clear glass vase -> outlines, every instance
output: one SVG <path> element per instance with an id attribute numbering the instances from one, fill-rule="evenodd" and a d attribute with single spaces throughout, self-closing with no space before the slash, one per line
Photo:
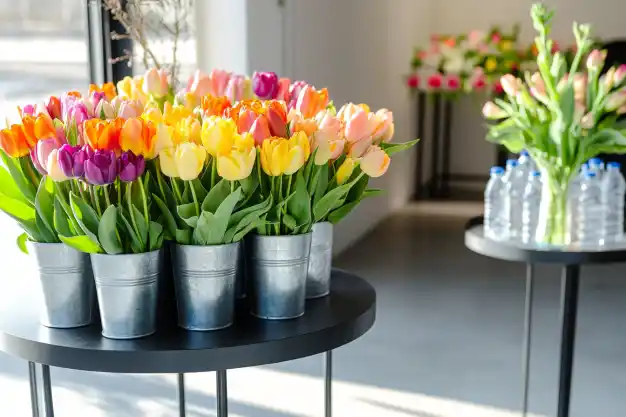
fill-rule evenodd
<path id="1" fill-rule="evenodd" d="M 548 173 L 542 170 L 542 192 L 539 213 L 538 224 L 535 236 L 535 243 L 539 245 L 562 246 L 568 245 L 571 240 L 568 218 L 568 204 L 569 178 L 564 181 L 558 181 L 554 178 L 550 178 Z"/>

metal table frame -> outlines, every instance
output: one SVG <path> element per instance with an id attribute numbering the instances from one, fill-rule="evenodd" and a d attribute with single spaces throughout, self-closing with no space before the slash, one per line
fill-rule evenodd
<path id="1" fill-rule="evenodd" d="M 562 264 L 561 287 L 561 303 L 560 314 L 561 330 L 558 387 L 557 417 L 569 417 L 570 409 L 578 308 L 581 264 L 590 264 L 626 262 L 626 243 L 595 250 L 588 250 L 573 248 L 540 248 L 493 240 L 484 236 L 481 216 L 470 220 L 465 227 L 465 245 L 471 250 L 479 254 L 493 258 L 526 263 L 526 283 L 523 344 L 523 385 L 522 408 L 524 417 L 528 412 L 530 367 L 531 353 L 532 307 L 534 292 L 534 265 L 540 263 Z"/>

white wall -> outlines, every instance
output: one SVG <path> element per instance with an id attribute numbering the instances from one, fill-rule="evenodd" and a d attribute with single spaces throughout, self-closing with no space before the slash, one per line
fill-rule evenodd
<path id="1" fill-rule="evenodd" d="M 526 45 L 533 41 L 535 35 L 530 18 L 530 7 L 536 0 L 432 0 L 435 25 L 432 29 L 439 33 L 461 34 L 474 29 L 486 30 L 493 25 L 499 25 L 504 29 L 512 28 L 515 23 L 521 24 L 521 39 Z M 573 21 L 592 24 L 594 33 L 603 39 L 626 38 L 626 26 L 623 21 L 626 14 L 626 1 L 618 0 L 545 0 L 544 3 L 556 11 L 553 28 L 553 36 L 562 45 L 569 45 L 575 42 L 571 31 Z M 481 104 L 479 97 L 467 97 L 455 105 L 453 128 L 451 141 L 453 145 L 451 159 L 451 169 L 453 173 L 474 174 L 485 174 L 495 160 L 493 147 L 484 140 L 485 131 L 480 113 Z"/>

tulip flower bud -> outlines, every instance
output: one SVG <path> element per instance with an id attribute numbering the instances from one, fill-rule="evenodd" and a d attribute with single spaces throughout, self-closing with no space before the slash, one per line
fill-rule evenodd
<path id="1" fill-rule="evenodd" d="M 583 116 L 580 123 L 582 128 L 588 129 L 592 128 L 594 125 L 594 118 L 593 114 L 590 112 Z"/>
<path id="2" fill-rule="evenodd" d="M 374 178 L 382 176 L 387 170 L 390 164 L 390 158 L 379 146 L 371 146 L 362 158 L 360 166 L 363 172 L 367 175 Z"/>
<path id="3" fill-rule="evenodd" d="M 84 174 L 84 164 L 88 157 L 86 150 L 79 146 L 73 146 L 66 144 L 58 150 L 58 160 L 59 166 L 65 176 L 69 178 L 81 178 Z"/>
<path id="4" fill-rule="evenodd" d="M 256 155 L 256 149 L 252 147 L 248 150 L 243 150 L 241 151 L 234 149 L 228 154 L 218 157 L 217 164 L 217 170 L 220 177 L 230 181 L 239 181 L 249 177 L 253 169 Z"/>
<path id="5" fill-rule="evenodd" d="M 337 184 L 342 185 L 348 181 L 357 165 L 357 163 L 354 159 L 350 157 L 346 157 L 346 158 L 340 167 L 338 168 L 336 176 Z"/>
<path id="6" fill-rule="evenodd" d="M 194 143 L 186 142 L 180 144 L 175 148 L 164 149 L 159 155 L 160 164 L 163 174 L 170 177 L 177 177 L 183 180 L 195 180 L 203 169 L 207 153 L 202 147 Z"/>
<path id="7" fill-rule="evenodd" d="M 127 151 L 128 152 L 123 152 L 117 160 L 117 171 L 118 171 L 120 180 L 126 182 L 130 182 L 134 181 L 144 173 L 145 167 L 145 161 L 143 156 L 134 154 L 133 152 Z"/>
<path id="8" fill-rule="evenodd" d="M 615 71 L 613 77 L 613 82 L 614 86 L 619 87 L 622 83 L 626 77 L 626 64 L 621 64 Z"/>
<path id="9" fill-rule="evenodd" d="M 604 86 L 604 91 L 608 92 L 609 91 L 613 88 L 614 82 L 614 76 L 616 68 L 615 67 L 611 67 L 605 74 L 600 77 L 599 82 L 600 86 Z"/>
<path id="10" fill-rule="evenodd" d="M 605 51 L 601 51 L 596 49 L 592 51 L 587 58 L 586 64 L 588 71 L 599 71 L 603 66 L 606 58 L 607 52 Z"/>
<path id="11" fill-rule="evenodd" d="M 407 79 L 407 86 L 412 89 L 416 89 L 419 88 L 420 80 L 420 79 L 419 75 L 415 74 L 411 74 Z"/>
<path id="12" fill-rule="evenodd" d="M 88 183 L 95 185 L 104 185 L 113 183 L 117 176 L 117 166 L 115 153 L 113 151 L 105 150 L 97 150 L 97 151 L 89 153 L 88 158 L 85 162 L 85 177 Z"/>
<path id="13" fill-rule="evenodd" d="M 530 85 L 530 93 L 538 100 L 544 103 L 548 101 L 545 84 L 541 75 L 536 71 L 531 77 L 529 85 Z"/>
<path id="14" fill-rule="evenodd" d="M 626 89 L 623 89 L 612 93 L 607 96 L 605 106 L 605 110 L 609 112 L 613 111 L 626 104 Z"/>
<path id="15" fill-rule="evenodd" d="M 500 78 L 500 83 L 502 87 L 504 92 L 508 95 L 514 97 L 518 94 L 521 85 L 521 81 L 517 78 L 510 74 L 506 74 Z"/>
<path id="16" fill-rule="evenodd" d="M 211 81 L 208 75 L 204 73 L 197 69 L 194 74 L 190 79 L 187 87 L 187 91 L 198 97 L 201 97 L 211 93 Z"/>
<path id="17" fill-rule="evenodd" d="M 557 84 L 557 92 L 562 93 L 567 85 L 567 83 L 569 79 L 569 74 L 566 73 Z"/>
<path id="18" fill-rule="evenodd" d="M 274 99 L 277 95 L 279 86 L 278 83 L 278 76 L 273 72 L 254 72 L 252 79 L 252 87 L 255 94 L 259 99 L 265 100 Z"/>
<path id="19" fill-rule="evenodd" d="M 288 108 L 290 109 L 295 108 L 297 101 L 301 91 L 308 85 L 305 81 L 294 81 L 289 88 L 289 96 L 290 100 L 288 104 Z"/>
<path id="20" fill-rule="evenodd" d="M 54 119 L 61 119 L 61 103 L 58 97 L 54 96 L 51 96 L 48 100 L 46 104 L 47 111 L 50 116 Z"/>
<path id="21" fill-rule="evenodd" d="M 225 119 L 213 116 L 205 119 L 202 125 L 201 135 L 201 139 L 204 147 L 209 154 L 215 157 L 230 153 L 234 142 L 234 138 L 237 133 L 237 128 L 235 122 L 231 119 Z"/>
<path id="22" fill-rule="evenodd" d="M 289 98 L 290 80 L 287 78 L 280 78 L 278 81 L 278 89 L 275 99 L 284 101 L 287 103 L 289 102 L 290 96 Z"/>
<path id="23" fill-rule="evenodd" d="M 98 104 L 95 110 L 95 116 L 102 119 L 111 119 L 115 118 L 115 111 L 112 105 L 108 102 L 104 100 L 101 100 Z"/>
<path id="24" fill-rule="evenodd" d="M 152 68 L 146 72 L 144 76 L 143 87 L 144 92 L 157 98 L 163 97 L 167 95 L 169 90 L 169 85 L 167 73 L 164 69 Z"/>
<path id="25" fill-rule="evenodd" d="M 494 103 L 490 101 L 484 104 L 482 111 L 485 118 L 495 120 L 504 118 L 508 117 L 508 113 Z"/>
<path id="26" fill-rule="evenodd" d="M 27 104 L 29 105 L 26 105 L 22 108 L 18 107 L 18 109 L 20 113 L 20 117 L 23 117 L 27 115 L 31 116 L 35 116 L 36 114 L 35 106 L 31 104 Z"/>
<path id="27" fill-rule="evenodd" d="M 267 118 L 264 114 L 260 114 L 255 120 L 250 128 L 249 132 L 254 139 L 257 146 L 262 144 L 263 140 L 271 136 L 270 130 Z"/>

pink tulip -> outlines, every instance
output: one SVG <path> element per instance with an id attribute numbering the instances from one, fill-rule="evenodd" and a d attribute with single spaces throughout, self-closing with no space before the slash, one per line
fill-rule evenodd
<path id="1" fill-rule="evenodd" d="M 594 125 L 594 118 L 593 114 L 590 112 L 585 115 L 582 118 L 580 123 L 582 128 L 588 129 L 592 128 Z"/>
<path id="2" fill-rule="evenodd" d="M 36 115 L 35 110 L 35 106 L 31 104 L 27 104 L 23 108 L 18 106 L 18 112 L 20 113 L 20 117 L 23 117 L 27 115 L 30 116 L 34 116 Z"/>
<path id="3" fill-rule="evenodd" d="M 227 85 L 233 73 L 227 71 L 218 69 L 213 69 L 209 75 L 210 83 L 211 84 L 210 93 L 215 96 L 220 97 L 225 95 Z"/>
<path id="4" fill-rule="evenodd" d="M 548 101 L 545 84 L 543 79 L 539 73 L 536 72 L 531 76 L 529 86 L 530 84 L 530 91 L 533 96 L 538 100 L 544 103 Z"/>
<path id="5" fill-rule="evenodd" d="M 612 111 L 616 110 L 626 104 L 626 89 L 622 89 L 622 90 L 614 92 L 608 95 L 606 99 L 605 107 L 606 111 Z"/>
<path id="6" fill-rule="evenodd" d="M 288 109 L 295 108 L 299 96 L 301 91 L 308 85 L 305 81 L 296 81 L 290 85 L 289 90 L 289 97 L 290 99 L 288 103 Z"/>
<path id="7" fill-rule="evenodd" d="M 443 80 L 443 78 L 442 74 L 437 73 L 430 76 L 427 80 L 427 84 L 429 88 L 429 89 L 436 90 L 441 88 Z"/>
<path id="8" fill-rule="evenodd" d="M 483 106 L 482 112 L 485 118 L 494 120 L 508 117 L 508 114 L 501 108 L 494 103 L 489 101 Z"/>
<path id="9" fill-rule="evenodd" d="M 138 100 L 123 100 L 119 106 L 117 113 L 118 117 L 126 119 L 137 117 L 141 115 L 143 111 L 143 107 Z"/>
<path id="10" fill-rule="evenodd" d="M 491 39 L 491 40 L 494 44 L 498 44 L 501 40 L 502 38 L 500 34 L 496 32 L 497 33 L 492 34 Z"/>
<path id="11" fill-rule="evenodd" d="M 385 174 L 389 167 L 391 161 L 389 156 L 378 146 L 370 146 L 365 153 L 362 158 L 360 166 L 363 172 L 370 177 L 376 178 Z"/>
<path id="12" fill-rule="evenodd" d="M 94 91 L 90 96 L 88 100 L 89 100 L 91 107 L 95 110 L 98 106 L 101 101 L 105 98 L 105 96 L 104 92 L 102 92 Z"/>
<path id="13" fill-rule="evenodd" d="M 197 69 L 189 80 L 187 86 L 186 91 L 198 97 L 202 97 L 211 93 L 211 81 L 208 75 Z"/>
<path id="14" fill-rule="evenodd" d="M 381 109 L 376 112 L 375 117 L 379 123 L 373 135 L 373 139 L 374 143 L 388 142 L 392 139 L 395 129 L 393 118 L 393 113 L 387 109 Z"/>
<path id="15" fill-rule="evenodd" d="M 587 75 L 580 73 L 574 74 L 573 84 L 575 96 L 576 101 L 584 102 L 586 97 L 587 83 Z"/>
<path id="16" fill-rule="evenodd" d="M 257 114 L 251 110 L 245 110 L 240 113 L 237 123 L 238 131 L 241 135 L 241 133 L 249 132 L 253 124 L 257 118 Z"/>
<path id="17" fill-rule="evenodd" d="M 478 30 L 473 30 L 468 34 L 467 39 L 469 44 L 474 47 L 479 45 L 483 41 L 485 37 L 484 33 Z"/>
<path id="18" fill-rule="evenodd" d="M 262 146 L 263 140 L 271 136 L 270 130 L 269 126 L 268 121 L 265 115 L 259 115 L 250 128 L 249 132 L 254 139 L 257 146 Z"/>
<path id="19" fill-rule="evenodd" d="M 349 148 L 348 155 L 349 157 L 354 159 L 361 158 L 366 152 L 373 144 L 371 136 L 362 139 L 356 142 L 352 143 L 348 143 Z"/>
<path id="20" fill-rule="evenodd" d="M 420 80 L 419 76 L 416 74 L 411 74 L 407 79 L 407 86 L 410 88 L 414 89 L 419 88 Z"/>
<path id="21" fill-rule="evenodd" d="M 461 87 L 461 80 L 459 76 L 455 74 L 451 74 L 447 76 L 446 77 L 445 81 L 446 85 L 446 89 L 449 91 L 456 91 L 460 89 Z"/>
<path id="22" fill-rule="evenodd" d="M 278 82 L 278 91 L 276 95 L 276 99 L 279 100 L 285 101 L 287 104 L 290 100 L 290 96 L 289 92 L 291 84 L 290 85 L 290 80 L 287 78 L 280 78 Z"/>
<path id="23" fill-rule="evenodd" d="M 521 81 L 517 78 L 511 74 L 506 74 L 500 78 L 500 83 L 502 87 L 504 92 L 508 95 L 514 97 L 520 92 L 521 85 Z"/>
<path id="24" fill-rule="evenodd" d="M 616 86 L 620 86 L 626 77 L 626 64 L 621 64 L 615 71 L 613 77 L 613 84 Z"/>
<path id="25" fill-rule="evenodd" d="M 366 138 L 371 138 L 378 125 L 378 122 L 372 113 L 368 113 L 360 107 L 358 107 L 355 112 L 346 122 L 345 131 L 345 136 L 349 143 L 354 143 Z"/>
<path id="26" fill-rule="evenodd" d="M 591 52 L 587 58 L 586 64 L 588 71 L 599 71 L 603 67 L 606 57 L 606 51 L 601 51 L 596 49 Z"/>
<path id="27" fill-rule="evenodd" d="M 166 96 L 169 92 L 169 88 L 168 75 L 165 69 L 160 69 L 152 68 L 146 72 L 144 76 L 143 87 L 145 93 L 153 96 L 159 98 Z"/>
<path id="28" fill-rule="evenodd" d="M 229 80 L 226 87 L 224 95 L 230 99 L 232 103 L 243 100 L 244 93 L 243 89 L 244 89 L 245 76 L 241 75 L 233 75 Z"/>

